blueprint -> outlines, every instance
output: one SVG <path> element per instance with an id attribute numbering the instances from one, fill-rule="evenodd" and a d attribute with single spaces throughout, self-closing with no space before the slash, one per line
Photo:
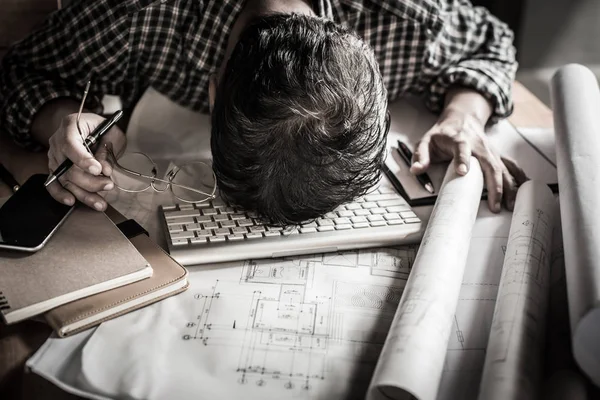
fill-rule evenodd
<path id="1" fill-rule="evenodd" d="M 333 253 L 300 258 L 256 260 L 210 267 L 190 268 L 190 288 L 182 294 L 103 324 L 96 330 L 65 339 L 50 339 L 28 364 L 32 370 L 67 389 L 90 398 L 117 397 L 158 399 L 167 398 L 232 398 L 236 396 L 252 399 L 307 398 L 314 399 L 363 399 L 370 382 L 417 253 L 415 245 Z M 510 213 L 492 214 L 482 202 L 473 230 L 470 248 L 455 311 L 451 321 L 450 334 L 437 399 L 476 399 L 485 357 L 486 348 L 510 224 Z M 63 362 L 66 353 L 70 354 L 69 362 Z"/>
<path id="2" fill-rule="evenodd" d="M 487 351 L 479 398 L 483 400 L 530 398 L 539 398 L 543 371 L 543 354 L 550 282 L 550 267 L 554 221 L 557 213 L 556 202 L 550 189 L 543 183 L 529 180 L 519 188 L 511 226 Z"/>

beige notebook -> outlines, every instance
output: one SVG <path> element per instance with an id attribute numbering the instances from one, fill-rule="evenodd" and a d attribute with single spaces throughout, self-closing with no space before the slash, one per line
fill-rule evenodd
<path id="1" fill-rule="evenodd" d="M 131 242 L 136 248 L 153 266 L 153 276 L 149 278 L 72 302 L 53 309 L 45 314 L 45 319 L 61 337 L 68 336 L 89 328 L 107 320 L 114 318 L 183 291 L 188 287 L 187 270 L 175 261 L 147 236 L 143 234 L 131 238 Z"/>
<path id="2" fill-rule="evenodd" d="M 105 214 L 82 206 L 75 209 L 44 247 L 36 253 L 0 251 L 0 312 L 8 324 L 20 321 L 43 313 L 53 308 L 69 302 L 147 278 L 152 275 L 152 269 L 146 260 Z"/>

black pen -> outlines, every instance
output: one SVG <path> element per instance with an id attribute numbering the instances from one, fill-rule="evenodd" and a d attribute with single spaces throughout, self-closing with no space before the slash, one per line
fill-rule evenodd
<path id="1" fill-rule="evenodd" d="M 93 146 L 104 134 L 110 130 L 123 115 L 123 111 L 119 110 L 113 114 L 110 118 L 106 119 L 96 127 L 90 135 L 86 138 L 85 143 L 86 148 Z M 66 159 L 54 172 L 49 175 L 44 185 L 47 187 L 61 176 L 70 169 L 73 163 L 70 159 Z"/>
<path id="2" fill-rule="evenodd" d="M 20 186 L 11 173 L 1 164 L 0 165 L 0 180 L 7 184 L 11 189 L 14 194 L 20 187 Z"/>
<path id="3" fill-rule="evenodd" d="M 410 199 L 408 195 L 402 185 L 398 179 L 395 175 L 384 162 L 381 165 L 381 169 L 386 176 L 394 187 L 400 196 L 404 198 L 404 199 L 408 201 Z"/>
<path id="4" fill-rule="evenodd" d="M 410 169 L 412 162 L 412 153 L 408 147 L 403 143 L 399 140 L 397 141 L 398 145 L 397 152 L 406 163 Z M 435 192 L 433 184 L 429 176 L 425 173 L 421 173 L 423 174 L 415 175 L 420 184 L 424 187 L 425 190 L 432 194 Z"/>

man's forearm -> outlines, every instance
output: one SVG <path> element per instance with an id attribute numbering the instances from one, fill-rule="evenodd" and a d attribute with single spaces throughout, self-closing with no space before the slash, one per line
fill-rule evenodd
<path id="1" fill-rule="evenodd" d="M 68 115 L 78 111 L 79 105 L 77 101 L 69 98 L 59 98 L 46 103 L 36 114 L 31 126 L 31 132 L 34 138 L 41 144 L 47 148 L 50 137 L 56 132 L 59 127 L 63 118 Z"/>
<path id="2" fill-rule="evenodd" d="M 476 91 L 468 88 L 455 87 L 450 89 L 446 95 L 445 105 L 443 113 L 444 114 L 455 112 L 470 114 L 484 125 L 487 123 L 493 111 L 493 105 L 482 95 Z"/>

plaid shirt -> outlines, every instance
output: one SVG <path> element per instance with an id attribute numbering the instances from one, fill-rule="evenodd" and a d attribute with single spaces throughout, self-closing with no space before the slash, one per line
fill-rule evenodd
<path id="1" fill-rule="evenodd" d="M 244 1 L 204 0 L 78 0 L 65 9 L 54 12 L 40 29 L 13 47 L 3 60 L 0 72 L 0 127 L 11 135 L 15 142 L 25 146 L 36 145 L 29 131 L 34 116 L 44 103 L 59 97 L 81 98 L 83 86 L 93 76 L 88 107 L 96 110 L 104 94 L 120 95 L 125 107 L 132 107 L 147 87 L 151 86 L 181 105 L 197 111 L 208 112 L 208 82 L 223 60 L 229 32 L 243 6 Z M 474 7 L 466 0 L 317 0 L 313 2 L 316 15 L 334 20 L 354 30 L 368 42 L 374 50 L 391 100 L 405 93 L 424 94 L 428 106 L 435 112 L 443 107 L 444 95 L 449 85 L 459 85 L 476 89 L 494 104 L 494 119 L 505 117 L 512 111 L 511 87 L 516 67 L 512 33 L 507 26 L 480 7 Z"/>

